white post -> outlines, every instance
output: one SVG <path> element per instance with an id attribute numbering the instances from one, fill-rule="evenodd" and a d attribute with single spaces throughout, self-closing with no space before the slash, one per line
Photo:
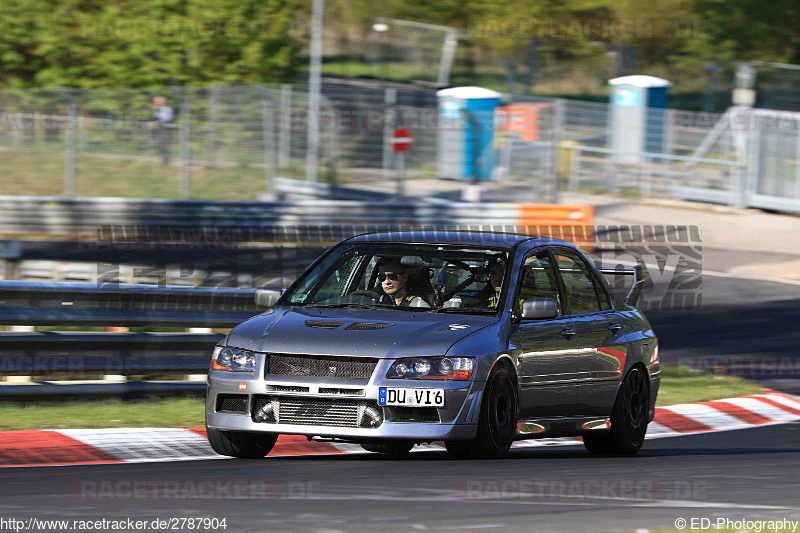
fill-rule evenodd
<path id="1" fill-rule="evenodd" d="M 311 33 L 310 56 L 309 87 L 308 102 L 306 164 L 306 180 L 316 182 L 318 171 L 319 144 L 320 110 L 321 76 L 322 36 L 323 28 L 324 0 L 313 0 Z"/>
<path id="2" fill-rule="evenodd" d="M 395 155 L 397 155 L 398 164 L 397 181 L 397 186 L 396 193 L 398 201 L 401 201 L 405 195 L 405 152 L 399 152 Z"/>
<path id="3" fill-rule="evenodd" d="M 219 87 L 215 85 L 210 87 L 209 102 L 209 120 L 207 144 L 207 166 L 212 167 L 216 167 L 216 156 L 215 158 L 216 142 L 217 114 L 217 108 Z"/>
<path id="4" fill-rule="evenodd" d="M 458 43 L 456 30 L 451 28 L 446 31 L 441 57 L 437 83 L 438 87 L 445 87 L 449 85 L 449 80 L 456 49 Z"/>
<path id="5" fill-rule="evenodd" d="M 278 150 L 279 154 L 278 163 L 278 167 L 282 169 L 289 167 L 292 128 L 291 127 L 292 84 L 282 84 L 280 92 L 281 120 L 282 124 L 281 133 L 279 137 L 279 145 Z"/>
<path id="6" fill-rule="evenodd" d="M 270 193 L 274 192 L 273 181 L 277 174 L 277 157 L 275 143 L 274 112 L 271 100 L 265 99 L 262 102 L 262 129 L 264 152 L 264 159 L 266 178 L 266 191 Z"/>
<path id="7" fill-rule="evenodd" d="M 71 197 L 76 196 L 77 192 L 76 174 L 77 148 L 78 144 L 77 139 L 77 106 L 75 100 L 76 97 L 72 90 L 66 89 L 69 101 L 68 106 L 68 118 L 65 139 L 65 171 L 64 192 L 65 196 Z"/>
<path id="8" fill-rule="evenodd" d="M 180 140 L 180 196 L 187 199 L 190 195 L 191 166 L 189 143 L 190 129 L 190 109 L 188 101 L 188 93 L 186 87 L 182 87 L 181 93 L 182 95 L 181 109 Z"/>
<path id="9" fill-rule="evenodd" d="M 393 169 L 392 159 L 394 154 L 393 149 L 391 144 L 391 140 L 395 126 L 396 88 L 386 88 L 385 93 L 384 124 L 382 164 L 383 168 L 383 180 L 390 180 Z"/>

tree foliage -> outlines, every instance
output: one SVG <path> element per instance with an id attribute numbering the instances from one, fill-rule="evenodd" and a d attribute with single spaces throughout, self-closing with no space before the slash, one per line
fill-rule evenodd
<path id="1" fill-rule="evenodd" d="M 308 37 L 310 0 L 4 0 L 0 26 L 0 87 L 70 86 L 75 87 L 130 87 L 237 82 L 294 81 L 303 45 Z M 656 0 L 644 3 L 634 0 L 522 0 L 515 2 L 486 2 L 482 0 L 326 0 L 326 33 L 336 35 L 363 35 L 374 17 L 391 17 L 469 29 L 485 21 L 525 21 L 536 24 L 542 21 L 645 21 L 654 30 L 627 35 L 609 35 L 608 41 L 641 48 L 694 56 L 800 62 L 800 4 L 795 0 Z M 476 35 L 471 42 L 503 56 L 525 48 L 525 35 L 509 36 Z M 533 36 L 550 37 L 548 28 L 537 27 Z M 582 44 L 574 43 L 562 45 L 565 51 Z"/>
<path id="2" fill-rule="evenodd" d="M 5 3 L 0 23 L 0 85 L 9 87 L 52 86 L 96 87 L 134 87 L 162 85 L 200 84 L 220 81 L 235 82 L 279 81 L 291 78 L 297 66 L 301 41 L 290 31 L 297 3 L 293 0 L 153 0 L 147 2 L 136 0 L 10 0 Z"/>

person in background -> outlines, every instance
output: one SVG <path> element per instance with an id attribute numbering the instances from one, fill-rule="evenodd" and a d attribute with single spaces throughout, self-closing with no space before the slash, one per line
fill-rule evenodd
<path id="1" fill-rule="evenodd" d="M 172 136 L 172 129 L 171 125 L 174 119 L 174 111 L 173 107 L 167 104 L 167 99 L 163 96 L 157 96 L 153 98 L 153 119 L 150 124 L 155 126 L 154 138 L 161 156 L 161 166 L 168 166 L 170 163 L 170 151 Z"/>

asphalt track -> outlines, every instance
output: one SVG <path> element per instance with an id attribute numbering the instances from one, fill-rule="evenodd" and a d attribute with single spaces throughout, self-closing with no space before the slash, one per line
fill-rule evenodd
<path id="1" fill-rule="evenodd" d="M 3 491 L 0 507 L 1 517 L 83 520 L 188 517 L 226 518 L 228 531 L 362 531 L 461 530 L 549 531 L 621 531 L 670 526 L 679 518 L 800 519 L 800 488 L 796 480 L 800 449 L 800 423 L 737 431 L 652 440 L 647 442 L 638 456 L 630 458 L 592 457 L 579 446 L 514 450 L 507 460 L 452 461 L 442 452 L 416 452 L 401 462 L 373 454 L 268 458 L 262 461 L 229 459 L 167 463 L 8 469 L 0 473 Z M 267 492 L 242 492 L 257 499 L 235 499 L 223 491 L 215 499 L 132 499 L 132 486 L 170 480 L 188 488 L 210 480 L 235 480 L 241 484 L 271 487 Z M 105 493 L 95 488 L 102 479 L 113 488 Z"/>

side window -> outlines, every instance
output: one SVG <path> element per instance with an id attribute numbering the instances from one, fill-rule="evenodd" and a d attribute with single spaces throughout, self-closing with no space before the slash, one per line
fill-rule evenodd
<path id="1" fill-rule="evenodd" d="M 555 298 L 558 302 L 559 314 L 562 314 L 563 307 L 561 302 L 555 273 L 549 257 L 546 253 L 540 253 L 526 258 L 521 274 L 518 296 L 514 304 L 514 312 L 520 313 L 523 300 L 530 298 L 539 297 Z"/>
<path id="2" fill-rule="evenodd" d="M 590 270 L 582 258 L 573 252 L 565 250 L 554 250 L 559 273 L 565 289 L 568 311 L 571 314 L 590 313 L 610 309 L 611 305 L 606 292 Z"/>

